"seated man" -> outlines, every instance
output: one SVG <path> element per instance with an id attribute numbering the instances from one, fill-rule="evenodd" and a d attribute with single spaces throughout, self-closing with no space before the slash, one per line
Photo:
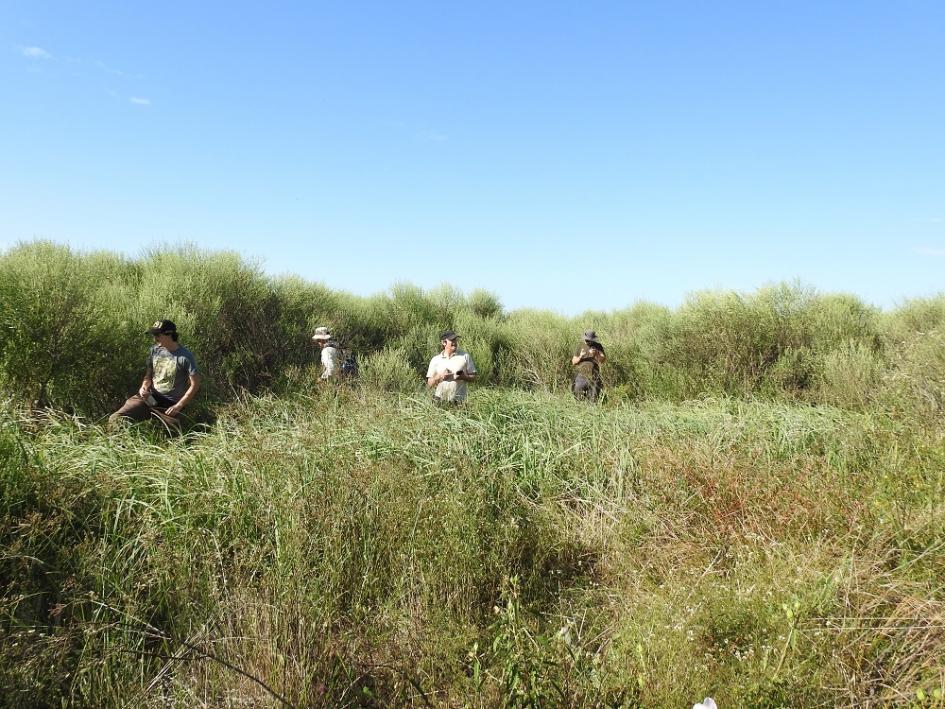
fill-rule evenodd
<path id="1" fill-rule="evenodd" d="M 146 332 L 152 335 L 155 343 L 148 354 L 146 373 L 137 394 L 127 399 L 123 406 L 108 418 L 112 426 L 122 419 L 142 421 L 154 415 L 167 425 L 178 425 L 177 417 L 199 389 L 200 380 L 194 356 L 188 349 L 178 343 L 176 326 L 171 320 L 159 320 Z"/>
<path id="2" fill-rule="evenodd" d="M 427 388 L 435 387 L 433 399 L 437 403 L 459 404 L 465 401 L 467 394 L 467 382 L 475 381 L 477 371 L 471 356 L 466 352 L 457 349 L 457 341 L 459 336 L 450 329 L 440 334 L 442 352 L 434 356 L 429 365 L 427 375 Z"/>

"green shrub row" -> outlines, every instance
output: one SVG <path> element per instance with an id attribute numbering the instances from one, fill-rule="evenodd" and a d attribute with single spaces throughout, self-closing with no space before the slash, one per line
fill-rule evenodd
<path id="1" fill-rule="evenodd" d="M 460 332 L 480 371 L 480 384 L 554 391 L 565 391 L 570 375 L 569 359 L 583 329 L 595 328 L 606 345 L 609 359 L 603 373 L 611 399 L 663 398 L 678 400 L 718 395 L 796 399 L 856 408 L 878 405 L 906 411 L 939 412 L 945 404 L 945 361 L 941 345 L 945 332 L 945 295 L 912 301 L 886 313 L 850 295 L 821 294 L 796 284 L 773 285 L 750 294 L 730 292 L 696 292 L 675 310 L 645 302 L 610 313 L 590 312 L 574 318 L 536 309 L 506 312 L 496 297 L 481 290 L 466 295 L 447 286 L 428 291 L 404 283 L 371 297 L 355 296 L 295 277 L 272 278 L 237 254 L 182 247 L 153 250 L 134 260 L 108 253 L 81 253 L 46 241 L 17 245 L 0 256 L 0 392 L 15 399 L 93 415 L 105 414 L 137 386 L 150 340 L 141 333 L 156 318 L 172 318 L 204 372 L 204 406 L 232 399 L 242 392 L 313 386 L 312 365 L 317 359 L 309 338 L 315 325 L 329 325 L 362 360 L 363 381 L 389 391 L 409 391 L 420 387 L 427 362 L 438 349 L 438 332 L 448 326 Z"/>

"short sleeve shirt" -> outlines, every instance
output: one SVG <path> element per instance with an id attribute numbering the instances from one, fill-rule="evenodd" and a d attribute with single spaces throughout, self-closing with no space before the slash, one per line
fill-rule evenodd
<path id="1" fill-rule="evenodd" d="M 592 357 L 592 348 L 603 352 L 603 347 L 599 345 L 592 345 L 584 341 L 575 349 L 574 356 L 581 358 L 581 361 L 575 365 L 575 374 L 581 375 L 590 380 L 599 378 L 600 374 L 600 368 L 598 362 Z"/>
<path id="2" fill-rule="evenodd" d="M 153 345 L 148 356 L 147 368 L 152 378 L 153 390 L 174 403 L 179 401 L 189 387 L 189 377 L 198 374 L 196 362 L 193 355 L 187 348 L 180 346 L 173 352 L 160 345 Z"/>
<path id="3" fill-rule="evenodd" d="M 321 362 L 323 366 L 323 372 L 320 378 L 325 379 L 332 378 L 338 375 L 338 363 L 340 356 L 340 351 L 334 343 L 328 343 L 322 348 L 321 355 Z"/>
<path id="4" fill-rule="evenodd" d="M 427 371 L 427 379 L 447 371 L 454 373 L 462 372 L 468 374 L 475 374 L 477 370 L 471 357 L 467 352 L 457 349 L 450 357 L 446 357 L 442 352 L 432 358 Z M 438 384 L 435 390 L 434 395 L 443 401 L 450 402 L 460 402 L 465 400 L 467 395 L 467 381 L 443 381 Z"/>

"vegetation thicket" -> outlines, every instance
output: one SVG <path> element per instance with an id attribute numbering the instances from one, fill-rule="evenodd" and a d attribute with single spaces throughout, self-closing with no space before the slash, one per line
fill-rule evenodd
<path id="1" fill-rule="evenodd" d="M 778 284 L 751 294 L 704 292 L 691 296 L 675 311 L 645 302 L 613 313 L 590 312 L 570 319 L 547 311 L 505 311 L 495 296 L 479 290 L 467 296 L 447 286 L 427 292 L 408 284 L 396 284 L 390 292 L 361 298 L 294 277 L 270 278 L 235 254 L 201 251 L 192 247 L 157 249 L 134 261 L 103 253 L 77 253 L 63 246 L 40 242 L 19 245 L 0 256 L 0 387 L 9 396 L 91 416 L 101 415 L 132 389 L 143 361 L 142 327 L 162 316 L 174 320 L 205 371 L 206 387 L 200 399 L 209 407 L 245 394 L 277 389 L 281 381 L 294 386 L 311 360 L 310 335 L 316 325 L 327 324 L 357 353 L 376 364 L 385 388 L 406 391 L 418 386 L 442 328 L 456 328 L 480 368 L 480 384 L 556 392 L 566 389 L 570 374 L 569 358 L 583 329 L 597 329 L 611 356 L 603 375 L 612 399 L 660 398 L 678 401 L 705 396 L 753 396 L 860 407 L 879 402 L 884 406 L 941 406 L 941 368 L 936 356 L 945 327 L 945 297 L 913 300 L 886 314 L 849 295 L 822 295 L 796 284 Z"/>
<path id="2" fill-rule="evenodd" d="M 822 295 L 794 283 L 747 293 L 708 292 L 693 295 L 675 310 L 652 304 L 570 318 L 543 311 L 505 311 L 494 295 L 397 285 L 388 293 L 359 298 L 293 277 L 271 278 L 236 255 L 168 247 L 133 260 L 41 242 L 21 245 L 0 255 L 0 515 L 0 706 L 686 706 L 709 694 L 723 706 L 941 705 L 945 682 L 945 501 L 945 297 L 916 300 L 884 313 L 849 295 Z M 138 384 L 149 339 L 142 330 L 162 316 L 174 320 L 204 371 L 203 414 L 214 421 L 171 440 L 146 425 L 110 432 L 95 422 Z M 457 328 L 482 373 L 469 402 L 459 410 L 435 408 L 419 390 L 440 329 Z M 573 401 L 567 393 L 570 353 L 587 328 L 596 329 L 608 349 L 606 401 L 599 407 Z M 309 338 L 315 325 L 328 325 L 359 355 L 362 375 L 352 386 L 320 386 Z"/>

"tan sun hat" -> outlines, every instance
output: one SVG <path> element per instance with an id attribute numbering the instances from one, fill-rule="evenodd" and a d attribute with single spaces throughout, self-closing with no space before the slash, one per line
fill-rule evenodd
<path id="1" fill-rule="evenodd" d="M 332 338 L 327 327 L 317 327 L 314 334 L 312 338 L 313 341 L 326 341 Z"/>

